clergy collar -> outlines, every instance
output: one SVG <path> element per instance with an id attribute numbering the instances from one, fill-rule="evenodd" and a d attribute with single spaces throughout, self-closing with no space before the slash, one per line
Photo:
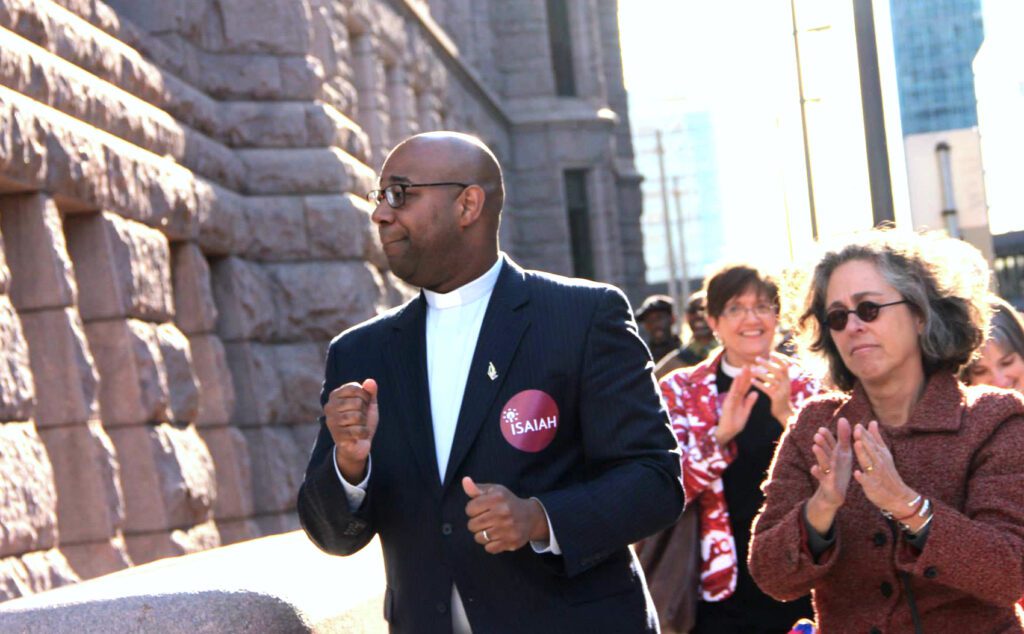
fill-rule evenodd
<path id="1" fill-rule="evenodd" d="M 423 292 L 429 308 L 443 310 L 469 304 L 489 294 L 493 289 L 500 273 L 504 258 L 499 256 L 494 265 L 478 278 L 458 288 L 447 293 L 437 293 L 424 288 Z"/>

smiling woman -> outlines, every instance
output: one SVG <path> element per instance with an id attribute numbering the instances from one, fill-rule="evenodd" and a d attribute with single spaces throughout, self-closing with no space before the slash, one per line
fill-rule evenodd
<path id="1" fill-rule="evenodd" d="M 804 351 L 826 357 L 833 384 L 843 391 L 809 402 L 779 445 L 764 489 L 766 500 L 753 528 L 749 569 L 762 590 L 779 599 L 790 599 L 811 590 L 821 631 L 898 631 L 903 632 L 1022 631 L 1012 605 L 1024 592 L 1024 469 L 1019 458 L 1024 449 L 1024 399 L 1014 393 L 960 384 L 955 375 L 981 345 L 988 321 L 987 284 L 990 274 L 978 251 L 953 239 L 874 231 L 863 239 L 826 254 L 814 268 L 798 322 Z"/>

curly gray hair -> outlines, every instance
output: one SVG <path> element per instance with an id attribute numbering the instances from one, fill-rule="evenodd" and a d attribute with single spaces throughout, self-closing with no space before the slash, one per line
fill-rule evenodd
<path id="1" fill-rule="evenodd" d="M 857 380 L 843 362 L 829 330 L 823 323 L 827 288 L 831 275 L 843 263 L 856 260 L 874 263 L 883 277 L 908 303 L 925 324 L 918 341 L 926 375 L 939 371 L 955 372 L 972 360 L 985 339 L 988 329 L 990 309 L 987 299 L 991 272 L 978 250 L 964 242 L 935 234 L 911 234 L 888 229 L 874 229 L 841 248 L 825 253 L 803 284 L 789 285 L 789 290 L 803 296 L 803 301 L 791 302 L 790 322 L 796 325 L 797 339 L 801 352 L 817 354 L 827 361 L 832 381 L 837 388 L 849 392 Z"/>

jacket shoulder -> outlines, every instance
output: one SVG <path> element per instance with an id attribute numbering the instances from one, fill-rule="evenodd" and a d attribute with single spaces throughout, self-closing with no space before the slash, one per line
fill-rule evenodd
<path id="1" fill-rule="evenodd" d="M 419 301 L 418 296 L 400 305 L 387 310 L 365 321 L 355 325 L 338 334 L 331 340 L 330 347 L 333 348 L 358 344 L 370 340 L 375 340 L 390 331 L 391 327 L 401 316 L 407 310 L 411 309 L 414 302 Z"/>
<path id="2" fill-rule="evenodd" d="M 804 402 L 795 423 L 791 426 L 799 433 L 806 430 L 816 431 L 818 427 L 826 426 L 840 408 L 850 400 L 851 395 L 843 392 L 826 392 L 810 397 Z"/>
<path id="3" fill-rule="evenodd" d="M 597 299 L 610 294 L 617 295 L 625 299 L 625 296 L 619 288 L 610 284 L 578 278 L 572 278 L 542 271 L 532 270 L 524 270 L 524 279 L 533 292 L 559 294 L 582 298 L 591 297 Z"/>
<path id="4" fill-rule="evenodd" d="M 967 414 L 972 421 L 999 423 L 1011 417 L 1024 415 L 1024 395 L 1016 391 L 981 385 L 975 386 L 960 385 Z"/>

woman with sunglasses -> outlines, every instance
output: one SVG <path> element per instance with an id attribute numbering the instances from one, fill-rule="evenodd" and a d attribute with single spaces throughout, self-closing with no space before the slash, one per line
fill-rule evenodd
<path id="1" fill-rule="evenodd" d="M 682 452 L 682 472 L 687 505 L 699 505 L 701 570 L 694 632 L 722 634 L 759 632 L 772 633 L 787 632 L 795 621 L 812 613 L 808 598 L 784 604 L 764 594 L 751 579 L 746 563 L 751 523 L 764 499 L 760 489 L 783 428 L 803 402 L 818 392 L 820 383 L 797 366 L 793 359 L 772 351 L 777 332 L 779 293 L 775 280 L 751 265 L 726 266 L 708 278 L 705 288 L 707 321 L 723 347 L 702 363 L 670 373 L 660 384 Z"/>
<path id="2" fill-rule="evenodd" d="M 955 375 L 983 342 L 988 320 L 987 285 L 990 273 L 977 250 L 948 238 L 900 235 L 876 230 L 866 238 L 825 255 L 814 270 L 797 325 L 805 350 L 824 356 L 838 392 L 808 402 L 779 445 L 765 489 L 766 502 L 754 525 L 749 565 L 754 578 L 767 593 L 785 601 L 812 591 L 818 625 L 823 632 L 1021 632 L 1013 606 L 1024 590 L 1024 399 L 1010 392 L 962 385 Z"/>
<path id="3" fill-rule="evenodd" d="M 988 339 L 982 348 L 978 358 L 970 364 L 963 374 L 963 380 L 972 385 L 989 385 L 1024 392 L 1024 319 L 1012 305 L 997 296 L 991 296 L 991 303 L 993 308 L 992 327 Z"/>

